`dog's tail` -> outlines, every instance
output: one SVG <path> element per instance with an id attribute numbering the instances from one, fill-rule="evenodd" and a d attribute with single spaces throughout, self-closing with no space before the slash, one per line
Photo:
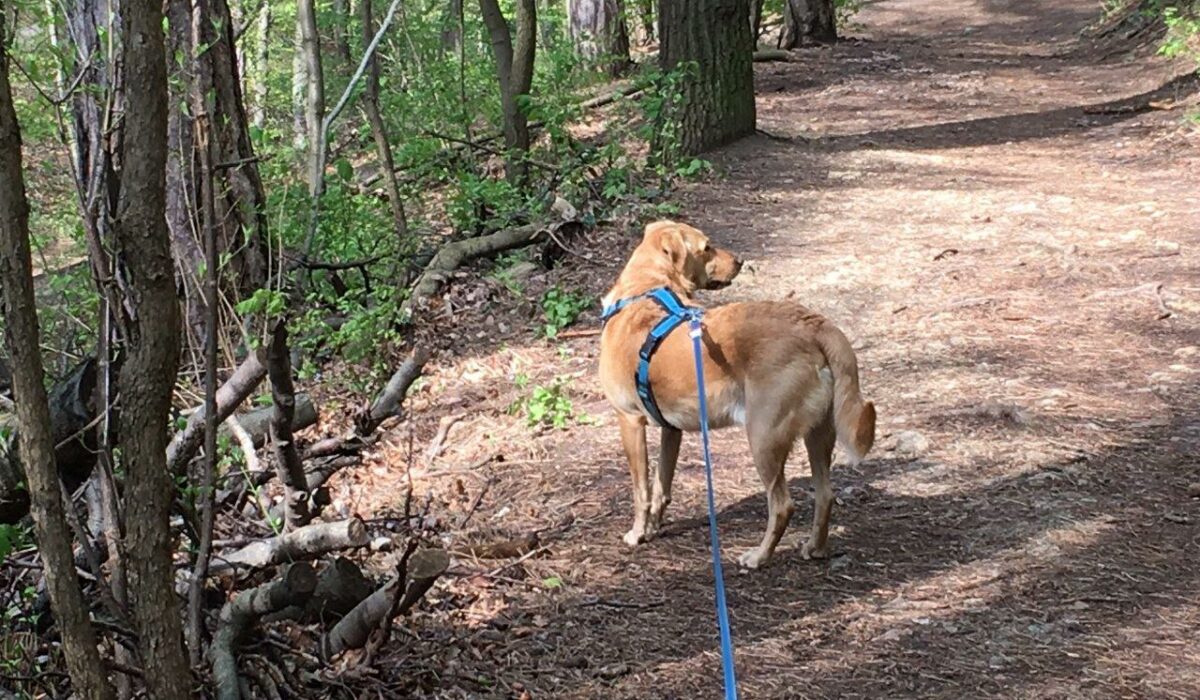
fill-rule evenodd
<path id="1" fill-rule="evenodd" d="M 834 422 L 838 441 L 850 454 L 851 459 L 856 462 L 864 457 L 874 445 L 876 414 L 873 402 L 863 400 L 860 391 L 857 360 L 849 341 L 841 331 L 827 321 L 821 324 L 816 334 L 816 340 L 833 374 L 834 380 Z"/>

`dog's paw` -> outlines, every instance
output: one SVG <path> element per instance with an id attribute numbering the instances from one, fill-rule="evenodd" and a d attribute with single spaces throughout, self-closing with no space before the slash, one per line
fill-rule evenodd
<path id="1" fill-rule="evenodd" d="M 827 544 L 820 547 L 815 546 L 811 539 L 803 545 L 801 552 L 802 558 L 806 560 L 821 559 L 826 559 L 829 555 L 829 549 Z"/>
<path id="2" fill-rule="evenodd" d="M 747 551 L 740 556 L 738 561 L 742 567 L 750 569 L 756 569 L 768 562 L 769 556 L 760 551 L 760 549 L 756 548 Z"/>
<path id="3" fill-rule="evenodd" d="M 634 547 L 646 541 L 647 537 L 644 528 L 633 528 L 626 533 L 623 537 L 623 541 L 630 547 Z"/>

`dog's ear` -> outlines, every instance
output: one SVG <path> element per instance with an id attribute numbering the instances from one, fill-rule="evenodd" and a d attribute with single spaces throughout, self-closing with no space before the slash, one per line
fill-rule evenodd
<path id="1" fill-rule="evenodd" d="M 645 231 L 644 240 L 651 243 L 662 252 L 674 265 L 678 265 L 686 256 L 686 249 L 683 237 L 679 230 L 678 224 L 672 221 L 658 221 L 647 225 Z"/>

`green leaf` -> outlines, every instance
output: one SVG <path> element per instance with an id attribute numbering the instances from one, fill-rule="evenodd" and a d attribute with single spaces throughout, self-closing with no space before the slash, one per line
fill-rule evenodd
<path id="1" fill-rule="evenodd" d="M 554 589 L 561 588 L 563 585 L 561 578 L 557 576 L 553 576 L 543 579 L 542 583 L 545 588 L 550 589 Z"/>

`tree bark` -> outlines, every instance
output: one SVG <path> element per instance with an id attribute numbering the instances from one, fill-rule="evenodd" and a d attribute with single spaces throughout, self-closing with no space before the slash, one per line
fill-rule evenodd
<path id="1" fill-rule="evenodd" d="M 97 641 L 75 572 L 70 531 L 66 522 L 55 461 L 49 406 L 44 384 L 32 274 L 28 219 L 29 209 L 24 183 L 20 132 L 8 77 L 7 38 L 5 34 L 6 3 L 0 3 L 0 290 L 7 347 L 12 363 L 12 387 L 20 431 L 20 448 L 32 502 L 34 526 L 48 590 L 63 643 L 65 659 L 75 691 L 83 698 L 115 698 L 115 693 L 104 672 L 97 647 Z"/>
<path id="2" fill-rule="evenodd" d="M 356 517 L 349 520 L 309 525 L 275 537 L 254 542 L 235 552 L 226 555 L 216 556 L 210 570 L 211 575 L 225 575 L 240 569 L 258 569 L 293 561 L 314 559 L 330 552 L 365 546 L 369 540 L 369 534 L 363 521 Z"/>
<path id="3" fill-rule="evenodd" d="M 623 0 L 568 0 L 569 32 L 578 54 L 588 60 L 597 61 L 610 76 L 619 77 L 631 67 L 630 46 Z"/>
<path id="4" fill-rule="evenodd" d="M 780 40 L 780 47 L 786 49 L 794 49 L 808 42 L 828 44 L 837 42 L 835 9 L 833 0 L 784 0 L 784 26 Z"/>
<path id="5" fill-rule="evenodd" d="M 309 136 L 309 128 L 307 122 L 305 109 L 308 79 L 306 57 L 303 50 L 304 38 L 302 26 L 303 20 L 298 14 L 294 33 L 292 71 L 292 96 L 293 148 L 300 153 L 304 152 L 307 147 Z"/>
<path id="6" fill-rule="evenodd" d="M 254 127 L 261 129 L 265 124 L 268 95 L 269 41 L 272 18 L 271 2 L 263 0 L 256 22 L 256 28 L 254 52 L 248 71 L 252 75 L 253 93 L 253 103 L 251 123 Z"/>
<path id="7" fill-rule="evenodd" d="M 635 39 L 640 44 L 644 46 L 654 42 L 656 38 L 655 13 L 655 4 L 654 0 L 634 0 L 637 8 L 638 20 L 635 26 Z"/>
<path id="8" fill-rule="evenodd" d="M 479 0 L 484 22 L 489 32 L 500 91 L 505 141 L 509 152 L 505 174 L 511 182 L 522 185 L 527 181 L 528 166 L 525 161 L 529 150 L 530 140 L 527 116 L 521 102 L 531 88 L 535 54 L 536 32 L 536 0 L 517 0 L 515 21 L 516 27 L 515 40 L 499 7 L 498 0 Z"/>
<path id="9" fill-rule="evenodd" d="M 297 48 L 303 57 L 305 74 L 304 117 L 306 131 L 307 167 L 310 197 L 318 198 L 323 193 L 323 162 L 322 145 L 320 136 L 325 109 L 324 82 L 316 14 L 315 0 L 298 0 L 297 5 L 300 43 Z"/>
<path id="10" fill-rule="evenodd" d="M 276 467 L 281 481 L 285 487 L 285 523 L 289 529 L 304 525 L 311 519 L 304 467 L 299 454 L 292 431 L 296 399 L 288 348 L 286 323 L 279 321 L 274 331 L 268 353 L 268 376 L 270 380 L 274 410 L 270 427 L 270 433 L 276 457 Z"/>
<path id="11" fill-rule="evenodd" d="M 200 176 L 201 145 L 196 127 L 197 110 L 179 108 L 201 99 L 210 101 L 210 129 L 214 204 L 212 213 L 219 250 L 227 261 L 223 264 L 221 294 L 234 303 L 263 286 L 267 273 L 267 227 L 265 197 L 249 133 L 250 125 L 237 66 L 233 28 L 227 0 L 168 0 L 168 26 L 171 56 L 184 58 L 171 83 L 167 177 L 167 218 L 176 264 L 186 295 L 188 337 L 198 360 L 205 331 L 201 274 L 204 253 L 197 234 L 209 228 L 208 214 L 195 204 L 203 200 L 203 188 Z M 223 315 L 221 327 L 231 320 Z"/>
<path id="12" fill-rule="evenodd" d="M 395 171 L 393 154 L 379 107 L 380 69 L 376 53 L 372 53 L 369 58 L 363 102 L 363 109 L 366 114 L 381 165 L 388 199 L 392 214 L 395 232 L 399 242 L 402 246 L 407 242 L 408 232 L 407 218 Z M 369 46 L 375 34 L 371 0 L 359 0 L 359 8 L 363 47 Z M 463 0 L 453 0 L 459 3 Z"/>
<path id="13" fill-rule="evenodd" d="M 682 64 L 694 63 L 695 69 L 681 87 L 682 97 L 675 109 L 679 123 L 678 144 L 682 154 L 693 155 L 730 142 L 753 132 L 755 127 L 755 109 L 752 61 L 753 47 L 748 19 L 749 11 L 747 0 L 678 0 L 660 5 L 660 59 L 664 71 L 673 71 Z"/>
<path id="14" fill-rule="evenodd" d="M 167 152 L 167 81 L 161 4 L 150 2 L 122 2 L 119 10 L 125 34 L 123 57 L 125 101 L 121 183 L 113 229 L 113 250 L 129 290 L 121 318 L 126 357 L 119 379 L 121 406 L 119 420 L 122 455 L 126 473 L 126 538 L 129 592 L 145 665 L 145 682 L 151 698 L 188 698 L 192 689 L 190 669 L 183 651 L 179 610 L 175 596 L 169 511 L 175 488 L 166 468 L 167 425 L 178 361 L 180 321 L 165 213 L 165 175 Z"/>

